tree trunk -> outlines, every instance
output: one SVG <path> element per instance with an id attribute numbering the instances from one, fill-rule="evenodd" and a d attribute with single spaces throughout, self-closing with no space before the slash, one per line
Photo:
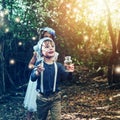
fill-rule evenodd
<path id="1" fill-rule="evenodd" d="M 113 89 L 113 85 L 115 80 L 113 71 L 114 67 L 115 63 L 116 65 L 117 56 L 118 58 L 117 53 L 117 51 L 116 53 L 117 49 L 116 40 L 114 35 L 113 32 L 111 20 L 111 19 L 110 15 L 111 17 L 110 9 L 108 5 L 106 0 L 104 1 L 107 9 L 108 17 L 107 15 L 108 21 L 108 29 L 111 40 L 112 46 L 112 53 L 109 60 L 108 67 L 108 83 L 111 89 L 112 87 Z"/>
<path id="2" fill-rule="evenodd" d="M 1 44 L 1 49 L 0 49 L 0 63 L 2 63 L 0 64 L 0 95 L 5 92 L 5 73 L 4 73 L 4 56 L 3 56 L 3 52 L 4 52 L 4 42 Z M 3 40 L 4 41 L 4 40 Z"/>
<path id="3" fill-rule="evenodd" d="M 117 49 L 120 54 L 120 30 L 119 32 L 118 41 L 117 45 Z"/>
<path id="4" fill-rule="evenodd" d="M 106 0 L 104 1 L 107 9 L 108 17 L 107 15 L 108 19 L 108 30 L 110 35 L 112 46 L 112 54 L 109 61 L 109 65 L 112 65 L 114 62 L 115 57 L 116 59 L 116 51 L 117 49 L 116 44 L 115 40 L 116 42 L 115 37 L 115 35 L 114 37 L 112 26 L 111 19 L 110 15 L 111 15 L 109 6 L 108 5 Z"/>

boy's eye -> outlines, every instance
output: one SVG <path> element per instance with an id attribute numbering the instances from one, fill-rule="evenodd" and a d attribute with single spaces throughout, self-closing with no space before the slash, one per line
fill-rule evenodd
<path id="1" fill-rule="evenodd" d="M 46 48 L 55 47 L 54 45 L 50 46 L 50 45 L 44 47 Z"/>
<path id="2" fill-rule="evenodd" d="M 49 48 L 51 46 L 45 46 L 45 48 Z"/>

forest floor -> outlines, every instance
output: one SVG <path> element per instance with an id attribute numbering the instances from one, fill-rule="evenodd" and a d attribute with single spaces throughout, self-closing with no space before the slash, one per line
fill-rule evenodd
<path id="1" fill-rule="evenodd" d="M 74 81 L 70 81 L 64 82 L 65 83 L 61 86 L 62 88 L 62 120 L 120 120 L 120 89 L 109 89 L 107 78 L 103 75 L 91 75 L 88 70 L 81 70 L 79 73 L 79 75 L 75 75 Z M 1 99 L 0 100 L 0 120 L 26 120 L 26 111 L 23 106 L 23 104 L 24 96 L 25 92 L 17 92 L 14 94 L 6 95 Z M 31 120 L 35 120 L 33 115 L 33 119 Z M 51 119 L 49 118 L 48 118 L 49 120 Z"/>

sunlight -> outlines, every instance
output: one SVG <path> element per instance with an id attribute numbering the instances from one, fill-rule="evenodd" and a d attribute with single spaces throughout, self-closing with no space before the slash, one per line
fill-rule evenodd
<path id="1" fill-rule="evenodd" d="M 92 10 L 93 14 L 95 14 L 97 16 L 104 16 L 108 13 L 106 13 L 107 10 L 105 4 L 105 0 L 99 0 L 101 1 L 97 0 L 94 0 L 93 5 L 89 8 Z M 109 8 L 110 8 L 110 11 L 112 15 L 114 14 L 116 10 L 118 10 L 120 4 L 117 4 L 119 3 L 115 1 L 117 0 L 106 0 L 107 3 Z"/>
<path id="2" fill-rule="evenodd" d="M 71 8 L 71 5 L 69 4 L 66 5 L 67 8 Z"/>
<path id="3" fill-rule="evenodd" d="M 90 8 L 91 13 L 88 15 L 88 19 L 92 22 L 92 21 L 97 23 L 98 22 L 102 19 L 101 18 L 105 20 L 107 19 L 107 9 L 105 5 L 105 1 L 103 0 L 98 1 L 100 0 L 94 0 L 90 5 L 89 10 Z M 106 0 L 107 3 L 109 8 L 110 8 L 111 16 L 112 17 L 117 19 L 112 19 L 115 24 L 117 20 L 118 21 L 119 21 L 119 17 L 118 19 L 115 17 L 118 17 L 118 14 L 116 13 L 114 13 L 118 10 L 119 6 L 118 5 L 120 4 L 116 4 L 116 1 L 115 3 L 116 0 Z"/>
<path id="4" fill-rule="evenodd" d="M 81 21 L 81 16 L 88 21 L 89 25 L 96 26 L 102 19 L 102 22 L 104 22 L 104 23 L 104 25 L 108 24 L 106 23 L 104 21 L 108 20 L 107 19 L 107 9 L 105 4 L 105 1 L 106 1 L 106 4 L 107 3 L 110 10 L 111 15 L 110 13 L 110 15 L 113 23 L 113 26 L 120 29 L 120 13 L 119 15 L 120 11 L 119 9 L 120 5 L 120 1 L 119 0 L 89 0 L 91 1 L 85 2 L 87 3 L 85 7 L 83 7 L 84 5 L 81 0 L 81 3 L 80 0 L 76 0 L 75 4 L 66 4 L 67 12 L 67 13 L 70 17 L 71 18 L 75 18 L 75 22 L 77 22 Z M 82 9 L 82 13 L 81 11 Z"/>
<path id="5" fill-rule="evenodd" d="M 74 8 L 73 11 L 75 14 L 80 11 L 76 8 Z"/>
<path id="6" fill-rule="evenodd" d="M 86 34 L 84 37 L 84 41 L 86 42 L 90 39 L 89 38 Z"/>
<path id="7" fill-rule="evenodd" d="M 102 0 L 98 1 L 100 0 L 94 0 L 92 8 L 91 6 L 90 8 L 93 12 L 94 14 L 98 15 L 102 15 L 103 13 L 106 9 L 106 7 Z"/>

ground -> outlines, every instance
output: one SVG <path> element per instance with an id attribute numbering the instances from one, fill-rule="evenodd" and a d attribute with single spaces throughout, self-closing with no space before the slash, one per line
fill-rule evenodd
<path id="1" fill-rule="evenodd" d="M 83 70 L 85 71 L 79 73 L 74 79 L 74 81 L 64 82 L 66 83 L 62 84 L 62 120 L 120 120 L 120 89 L 109 89 L 109 88 L 106 76 L 103 75 L 91 76 L 91 74 L 87 74 L 90 72 L 86 70 Z M 23 106 L 24 92 L 17 92 L 19 93 L 5 95 L 5 96 L 0 99 L 0 120 L 25 120 L 26 116 L 26 111 Z"/>

